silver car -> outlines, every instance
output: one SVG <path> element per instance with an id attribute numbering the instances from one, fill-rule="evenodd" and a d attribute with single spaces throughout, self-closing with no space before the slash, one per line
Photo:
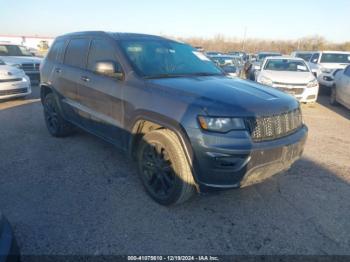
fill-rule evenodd
<path id="1" fill-rule="evenodd" d="M 335 83 L 331 91 L 330 103 L 333 105 L 341 104 L 347 108 L 350 109 L 350 65 L 345 68 L 345 69 L 338 72 L 335 76 Z"/>

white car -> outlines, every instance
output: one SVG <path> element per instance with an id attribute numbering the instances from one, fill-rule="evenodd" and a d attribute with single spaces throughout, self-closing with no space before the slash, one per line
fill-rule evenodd
<path id="1" fill-rule="evenodd" d="M 33 84 L 40 84 L 40 74 L 39 70 L 40 64 L 42 60 L 41 58 L 35 57 L 30 53 L 26 47 L 20 45 L 8 43 L 7 42 L 3 43 L 0 42 L 0 59 L 8 65 L 17 67 L 24 70 L 26 74 L 31 80 Z"/>
<path id="2" fill-rule="evenodd" d="M 320 85 L 327 87 L 332 87 L 334 83 L 334 77 L 333 73 L 338 69 L 343 69 L 350 64 L 350 52 L 330 51 L 323 51 L 321 52 L 315 52 L 312 56 L 309 63 L 311 70 L 315 72 Z"/>
<path id="3" fill-rule="evenodd" d="M 314 51 L 295 51 L 291 53 L 291 56 L 294 57 L 302 58 L 303 59 L 307 62 L 309 62 L 311 58 L 314 53 Z"/>
<path id="4" fill-rule="evenodd" d="M 333 105 L 341 104 L 349 109 L 350 109 L 350 64 L 346 69 L 339 71 L 335 76 L 335 84 L 332 89 L 331 94 L 330 103 Z"/>
<path id="5" fill-rule="evenodd" d="M 25 73 L 24 71 L 15 67 L 7 65 L 0 59 L 0 100 L 18 97 L 23 97 L 31 93 L 31 86 L 29 77 Z"/>
<path id="6" fill-rule="evenodd" d="M 294 96 L 299 101 L 305 103 L 314 103 L 317 99 L 319 88 L 318 81 L 312 73 L 309 67 L 302 58 L 280 56 L 278 57 L 267 57 L 263 62 L 260 70 L 257 74 L 257 82 L 280 90 Z"/>

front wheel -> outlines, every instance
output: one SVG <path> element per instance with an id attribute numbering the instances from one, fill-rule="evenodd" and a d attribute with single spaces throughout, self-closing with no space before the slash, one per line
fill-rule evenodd
<path id="1" fill-rule="evenodd" d="M 160 130 L 156 130 L 146 134 L 143 138 L 138 148 L 138 167 L 141 180 L 148 194 L 157 202 L 163 205 L 168 205 L 179 204 L 189 199 L 194 193 L 195 185 L 190 167 L 177 136 L 169 130 L 162 129 Z"/>

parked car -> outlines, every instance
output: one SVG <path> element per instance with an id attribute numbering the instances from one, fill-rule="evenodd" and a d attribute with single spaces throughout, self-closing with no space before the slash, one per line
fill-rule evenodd
<path id="1" fill-rule="evenodd" d="M 42 58 L 34 57 L 30 51 L 28 51 L 26 47 L 19 45 L 9 43 L 5 42 L 6 43 L 0 43 L 0 59 L 4 61 L 7 65 L 15 66 L 21 69 L 23 69 L 26 74 L 31 80 L 32 84 L 39 84 L 40 80 L 40 74 L 39 69 Z"/>
<path id="2" fill-rule="evenodd" d="M 301 111 L 298 102 L 290 96 L 272 88 L 267 88 L 255 83 L 226 77 L 220 69 L 208 58 L 189 45 L 157 36 L 124 33 L 82 32 L 57 37 L 41 68 L 41 96 L 46 124 L 49 132 L 52 136 L 61 137 L 69 135 L 72 131 L 72 126 L 78 126 L 112 143 L 136 160 L 139 171 L 139 175 L 147 193 L 160 204 L 167 205 L 180 203 L 190 198 L 195 191 L 201 191 L 210 188 L 235 188 L 259 182 L 288 168 L 301 156 L 307 134 L 307 127 L 303 124 Z"/>
<path id="3" fill-rule="evenodd" d="M 224 55 L 224 53 L 216 51 L 209 51 L 205 53 L 208 57 L 222 55 Z"/>
<path id="4" fill-rule="evenodd" d="M 6 99 L 18 97 L 25 97 L 31 93 L 31 86 L 29 77 L 25 74 L 23 70 L 12 66 L 7 65 L 0 59 L 0 99 Z"/>
<path id="5" fill-rule="evenodd" d="M 18 245 L 11 226 L 8 220 L 0 213 L 0 261 L 3 262 L 19 262 L 20 260 L 20 254 Z"/>
<path id="6" fill-rule="evenodd" d="M 243 62 L 247 61 L 248 57 L 247 53 L 240 51 L 233 51 L 226 54 L 230 55 L 237 56 L 241 57 L 242 61 L 245 61 Z"/>
<path id="7" fill-rule="evenodd" d="M 281 57 L 266 57 L 257 76 L 257 82 L 283 91 L 295 97 L 299 101 L 305 103 L 314 103 L 317 99 L 319 87 L 318 82 L 308 66 L 302 58 L 281 56 Z"/>
<path id="8" fill-rule="evenodd" d="M 303 59 L 307 62 L 309 62 L 311 58 L 314 53 L 314 51 L 295 51 L 291 53 L 291 56 L 294 57 L 302 58 Z"/>
<path id="9" fill-rule="evenodd" d="M 248 68 L 247 73 L 247 78 L 253 81 L 257 80 L 256 79 L 255 72 L 261 68 L 261 64 L 264 60 L 266 57 L 275 56 L 281 56 L 281 54 L 276 52 L 261 52 L 257 54 L 256 59 L 256 60 L 251 63 Z"/>
<path id="10" fill-rule="evenodd" d="M 216 56 L 211 56 L 210 59 L 218 66 L 223 69 L 224 72 L 227 73 L 228 76 L 233 77 L 239 77 L 241 73 L 242 67 L 242 66 L 240 62 L 240 57 L 231 56 L 227 55 L 218 55 Z"/>
<path id="11" fill-rule="evenodd" d="M 350 52 L 330 51 L 324 51 L 320 52 L 315 52 L 311 58 L 309 64 L 311 69 L 316 75 L 320 85 L 330 89 L 333 85 L 333 81 L 329 81 L 333 76 L 334 71 L 338 69 L 343 69 L 350 64 Z"/>
<path id="12" fill-rule="evenodd" d="M 331 90 L 330 104 L 334 105 L 341 104 L 347 108 L 350 109 L 350 65 L 343 70 L 340 70 L 335 76 L 335 81 L 334 85 Z"/>

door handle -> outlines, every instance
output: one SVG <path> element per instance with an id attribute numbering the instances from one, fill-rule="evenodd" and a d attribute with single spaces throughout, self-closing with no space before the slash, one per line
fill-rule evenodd
<path id="1" fill-rule="evenodd" d="M 85 82 L 89 82 L 90 80 L 90 78 L 86 76 L 81 76 L 81 80 Z"/>
<path id="2" fill-rule="evenodd" d="M 56 68 L 55 71 L 57 73 L 61 73 L 63 71 L 59 68 Z"/>

